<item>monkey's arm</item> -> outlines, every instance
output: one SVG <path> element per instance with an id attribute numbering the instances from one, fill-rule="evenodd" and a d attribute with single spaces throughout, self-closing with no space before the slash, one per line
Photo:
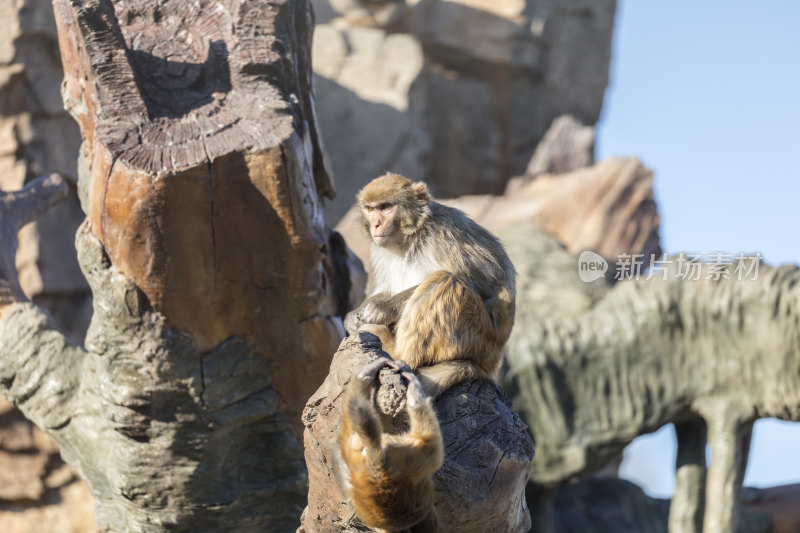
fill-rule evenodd
<path id="1" fill-rule="evenodd" d="M 443 464 L 444 449 L 440 428 L 430 399 L 424 396 L 421 383 L 405 363 L 385 358 L 379 358 L 364 367 L 348 384 L 342 404 L 342 418 L 337 449 L 334 454 L 334 469 L 339 485 L 353 503 L 358 514 L 365 523 L 376 529 L 390 531 L 406 530 L 411 527 L 415 533 L 436 533 L 438 529 L 436 513 L 433 507 L 433 483 L 431 477 Z M 371 399 L 372 389 L 377 386 L 378 372 L 387 365 L 401 372 L 409 384 L 406 393 L 406 406 L 410 424 L 409 431 L 399 435 L 385 433 Z"/>
<path id="2" fill-rule="evenodd" d="M 362 324 L 375 324 L 388 325 L 397 321 L 402 314 L 405 305 L 407 301 L 413 294 L 416 289 L 416 286 L 393 295 L 385 292 L 379 293 L 369 297 L 355 310 L 348 313 L 344 321 L 345 330 L 349 333 L 354 333 Z"/>
<path id="3" fill-rule="evenodd" d="M 377 380 L 379 371 L 386 366 L 392 363 L 388 358 L 380 357 L 364 367 L 351 381 L 348 385 L 342 403 L 343 413 L 343 432 L 348 435 L 358 435 L 360 441 L 375 448 L 380 448 L 382 428 L 380 422 L 377 418 L 371 405 L 371 391 Z M 362 446 L 357 450 L 360 452 Z"/>
<path id="4" fill-rule="evenodd" d="M 333 472 L 339 488 L 349 497 L 352 486 L 353 473 L 361 472 L 367 468 L 365 454 L 361 452 L 368 447 L 372 449 L 381 449 L 381 424 L 371 406 L 371 390 L 381 368 L 387 365 L 387 359 L 381 357 L 362 368 L 358 374 L 353 377 L 346 387 L 342 403 L 342 416 L 337 445 L 333 452 Z"/>
<path id="5" fill-rule="evenodd" d="M 432 406 L 432 397 L 425 394 L 423 383 L 410 369 L 401 373 L 408 381 L 406 404 L 409 417 L 409 431 L 392 439 L 396 452 L 388 454 L 397 470 L 408 472 L 420 478 L 434 474 L 442 465 L 444 458 L 444 449 L 441 431 L 436 414 Z"/>

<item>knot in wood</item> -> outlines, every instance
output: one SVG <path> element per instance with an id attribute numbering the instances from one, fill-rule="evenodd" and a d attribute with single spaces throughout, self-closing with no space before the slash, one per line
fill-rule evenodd
<path id="1" fill-rule="evenodd" d="M 399 416 L 404 413 L 406 405 L 407 384 L 402 377 L 396 370 L 390 368 L 386 368 L 381 370 L 379 377 L 380 384 L 375 393 L 375 404 L 378 410 L 383 414 L 394 418 Z"/>

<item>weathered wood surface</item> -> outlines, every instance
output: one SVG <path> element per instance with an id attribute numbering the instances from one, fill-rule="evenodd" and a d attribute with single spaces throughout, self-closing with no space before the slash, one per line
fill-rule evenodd
<path id="1" fill-rule="evenodd" d="M 445 448 L 445 463 L 435 476 L 435 504 L 440 524 L 444 531 L 475 532 L 497 531 L 510 532 L 527 532 L 530 526 L 530 516 L 526 505 L 524 489 L 533 455 L 533 443 L 526 431 L 526 426 L 516 414 L 500 388 L 493 384 L 465 383 L 451 388 L 436 400 L 434 404 L 442 431 Z M 309 400 L 303 415 L 305 426 L 305 453 L 309 471 L 308 507 L 305 512 L 301 530 L 307 533 L 371 531 L 356 517 L 352 504 L 346 501 L 336 484 L 331 468 L 331 454 L 339 425 L 341 396 L 343 389 L 355 373 L 375 357 L 388 357 L 380 348 L 380 342 L 375 335 L 361 333 L 345 340 L 334 357 L 328 378 Z M 404 405 L 404 386 L 384 371 L 377 402 L 385 412 L 395 412 Z"/>
<path id="2" fill-rule="evenodd" d="M 343 308 L 332 291 L 342 270 L 335 268 L 321 200 L 333 190 L 316 130 L 309 61 L 312 15 L 308 1 L 225 2 L 56 0 L 54 4 L 65 73 L 64 102 L 81 127 L 80 194 L 87 217 L 76 238 L 79 262 L 94 294 L 94 315 L 83 349 L 71 346 L 40 309 L 14 296 L 0 327 L 0 388 L 29 418 L 52 435 L 67 460 L 78 467 L 96 498 L 98 523 L 104 531 L 287 531 L 295 529 L 307 496 L 307 477 L 302 453 L 300 412 L 306 400 L 322 381 L 343 332 L 336 314 Z M 4 272 L 7 287 L 13 285 L 16 272 Z"/>
<path id="3" fill-rule="evenodd" d="M 231 335 L 250 335 L 260 352 L 291 353 L 293 358 L 274 357 L 272 364 L 280 392 L 295 420 L 308 396 L 324 377 L 329 355 L 319 361 L 321 347 L 334 352 L 339 336 L 320 308 L 330 284 L 326 253 L 328 234 L 320 198 L 332 190 L 316 134 L 308 59 L 312 24 L 311 8 L 305 1 L 203 2 L 196 4 L 180 2 L 94 0 L 77 4 L 64 1 L 54 3 L 65 70 L 64 101 L 81 126 L 86 169 L 81 177 L 91 231 L 102 241 L 111 261 L 142 290 L 152 306 L 166 316 L 170 326 L 191 333 L 201 347 L 212 348 Z M 284 335 L 273 334 L 284 321 Z M 307 369 L 304 375 L 295 374 L 300 365 Z"/>

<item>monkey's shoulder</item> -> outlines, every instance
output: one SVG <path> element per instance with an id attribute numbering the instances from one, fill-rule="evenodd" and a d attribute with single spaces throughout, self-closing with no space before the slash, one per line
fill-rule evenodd
<path id="1" fill-rule="evenodd" d="M 491 232 L 470 218 L 462 211 L 456 208 L 444 205 L 437 202 L 431 202 L 430 206 L 431 210 L 431 230 L 438 233 L 444 237 L 453 237 L 458 238 L 457 242 L 463 242 L 476 241 L 481 244 L 489 245 L 490 244 L 499 246 L 499 241 Z"/>
<path id="2" fill-rule="evenodd" d="M 486 229 L 458 209 L 443 205 L 435 202 L 431 202 L 431 222 L 428 226 L 430 232 L 434 234 L 432 239 L 427 239 L 427 242 L 435 243 L 436 249 L 432 251 L 438 256 L 440 262 L 446 263 L 446 269 L 459 273 L 479 270 L 483 271 L 488 269 L 494 275 L 505 277 L 513 274 L 513 267 L 499 239 Z M 458 254 L 452 254 L 453 250 L 459 250 Z M 503 271 L 502 273 L 494 271 L 497 269 Z"/>

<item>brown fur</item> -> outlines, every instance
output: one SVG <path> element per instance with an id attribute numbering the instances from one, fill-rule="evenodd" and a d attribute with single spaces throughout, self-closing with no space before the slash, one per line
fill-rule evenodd
<path id="1" fill-rule="evenodd" d="M 403 374 L 409 381 L 407 404 L 410 426 L 406 433 L 395 435 L 384 431 L 377 412 L 372 405 L 371 394 L 378 372 L 390 360 L 382 358 L 353 378 L 346 390 L 342 405 L 343 414 L 334 462 L 337 481 L 354 505 L 358 515 L 370 527 L 385 531 L 400 531 L 409 529 L 416 533 L 434 533 L 439 530 L 433 503 L 433 486 L 432 475 L 440 468 L 443 461 L 443 443 L 437 419 L 429 398 L 424 397 L 419 381 L 410 371 Z"/>
<path id="2" fill-rule="evenodd" d="M 428 394 L 435 396 L 459 382 L 476 379 L 489 381 L 498 366 L 514 320 L 515 296 L 514 269 L 502 246 L 494 236 L 459 211 L 431 201 L 425 183 L 411 181 L 397 174 L 389 173 L 374 180 L 358 193 L 357 200 L 361 210 L 364 231 L 373 238 L 374 285 L 377 291 L 345 319 L 345 325 L 350 332 L 365 324 L 385 324 L 393 328 L 395 335 L 392 356 L 405 361 L 418 373 Z M 409 280 L 419 283 L 407 288 Z"/>
<path id="3" fill-rule="evenodd" d="M 415 532 L 436 532 L 438 528 L 432 500 L 432 476 L 442 463 L 443 448 L 440 428 L 429 402 L 441 392 L 461 382 L 471 380 L 489 381 L 497 367 L 513 324 L 515 300 L 514 268 L 497 239 L 459 211 L 431 201 L 425 184 L 389 173 L 368 184 L 357 196 L 365 233 L 372 238 L 373 294 L 344 320 L 347 331 L 367 330 L 379 335 L 386 351 L 409 366 L 417 375 L 409 373 L 409 399 L 419 396 L 417 408 L 409 407 L 411 430 L 400 436 L 386 434 L 368 399 L 370 387 L 364 379 L 374 379 L 375 368 L 363 371 L 348 389 L 344 401 L 336 464 L 337 478 L 354 505 L 358 514 L 369 526 L 394 532 L 412 526 Z M 421 397 L 418 388 L 423 388 L 429 397 Z"/>

